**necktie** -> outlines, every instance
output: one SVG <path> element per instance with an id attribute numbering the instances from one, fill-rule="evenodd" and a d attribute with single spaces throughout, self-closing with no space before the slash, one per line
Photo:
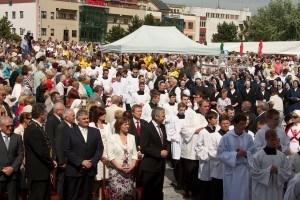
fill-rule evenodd
<path id="1" fill-rule="evenodd" d="M 82 129 L 82 134 L 85 142 L 87 142 L 87 129 L 85 128 Z"/>
<path id="2" fill-rule="evenodd" d="M 136 128 L 137 132 L 139 138 L 140 136 L 140 128 L 139 121 L 136 122 L 137 124 Z"/>
<path id="3" fill-rule="evenodd" d="M 3 136 L 5 137 L 5 140 L 4 140 L 7 150 L 9 149 L 9 136 L 7 135 Z"/>
<path id="4" fill-rule="evenodd" d="M 158 130 L 159 130 L 159 134 L 161 141 L 162 145 L 163 143 L 163 133 L 161 131 L 160 126 L 157 126 Z"/>

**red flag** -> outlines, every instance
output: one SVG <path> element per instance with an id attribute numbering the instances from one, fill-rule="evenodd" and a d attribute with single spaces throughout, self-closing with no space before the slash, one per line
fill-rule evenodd
<path id="1" fill-rule="evenodd" d="M 262 53 L 263 44 L 261 39 L 259 43 L 258 53 L 258 57 L 261 57 Z"/>
<path id="2" fill-rule="evenodd" d="M 243 48 L 244 50 L 243 42 L 241 42 L 240 49 L 240 53 L 239 53 L 242 57 L 243 53 Z"/>

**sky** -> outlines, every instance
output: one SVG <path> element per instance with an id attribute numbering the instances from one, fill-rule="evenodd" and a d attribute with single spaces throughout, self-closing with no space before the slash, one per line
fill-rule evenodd
<path id="1" fill-rule="evenodd" d="M 199 6 L 203 7 L 216 8 L 218 4 L 218 1 L 219 1 L 220 8 L 227 9 L 241 10 L 243 7 L 248 7 L 252 13 L 252 14 L 256 14 L 259 7 L 262 7 L 267 6 L 270 1 L 270 0 L 162 0 L 163 2 L 168 3 L 183 4 L 187 6 Z M 300 0 L 292 0 L 292 2 L 296 3 Z"/>

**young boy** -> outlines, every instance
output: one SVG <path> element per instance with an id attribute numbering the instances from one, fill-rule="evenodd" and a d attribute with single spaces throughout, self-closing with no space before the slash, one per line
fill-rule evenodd
<path id="1" fill-rule="evenodd" d="M 216 126 L 218 122 L 218 116 L 216 112 L 212 111 L 208 111 L 205 116 L 206 119 L 208 123 L 207 127 L 204 128 L 199 134 L 199 139 L 195 148 L 195 150 L 199 159 L 198 179 L 199 178 L 200 179 L 199 184 L 200 182 L 199 188 L 201 188 L 199 195 L 200 199 L 210 199 L 211 197 L 211 172 L 210 165 L 209 148 L 209 144 L 211 137 L 216 131 Z"/>
<path id="2" fill-rule="evenodd" d="M 283 191 L 284 183 L 287 181 L 291 174 L 291 168 L 290 163 L 285 154 L 278 150 L 277 150 L 280 146 L 280 142 L 276 132 L 274 129 L 270 129 L 265 132 L 266 147 L 256 153 L 253 157 L 253 165 L 251 169 L 252 185 L 252 199 L 259 200 L 283 200 Z"/>

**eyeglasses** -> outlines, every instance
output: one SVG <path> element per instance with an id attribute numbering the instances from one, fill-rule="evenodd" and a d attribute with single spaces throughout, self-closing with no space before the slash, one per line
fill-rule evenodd
<path id="1" fill-rule="evenodd" d="M 292 118 L 297 119 L 299 117 L 297 116 L 292 116 Z"/>
<path id="2" fill-rule="evenodd" d="M 14 126 L 12 125 L 8 125 L 4 127 L 8 128 L 12 128 Z"/>

